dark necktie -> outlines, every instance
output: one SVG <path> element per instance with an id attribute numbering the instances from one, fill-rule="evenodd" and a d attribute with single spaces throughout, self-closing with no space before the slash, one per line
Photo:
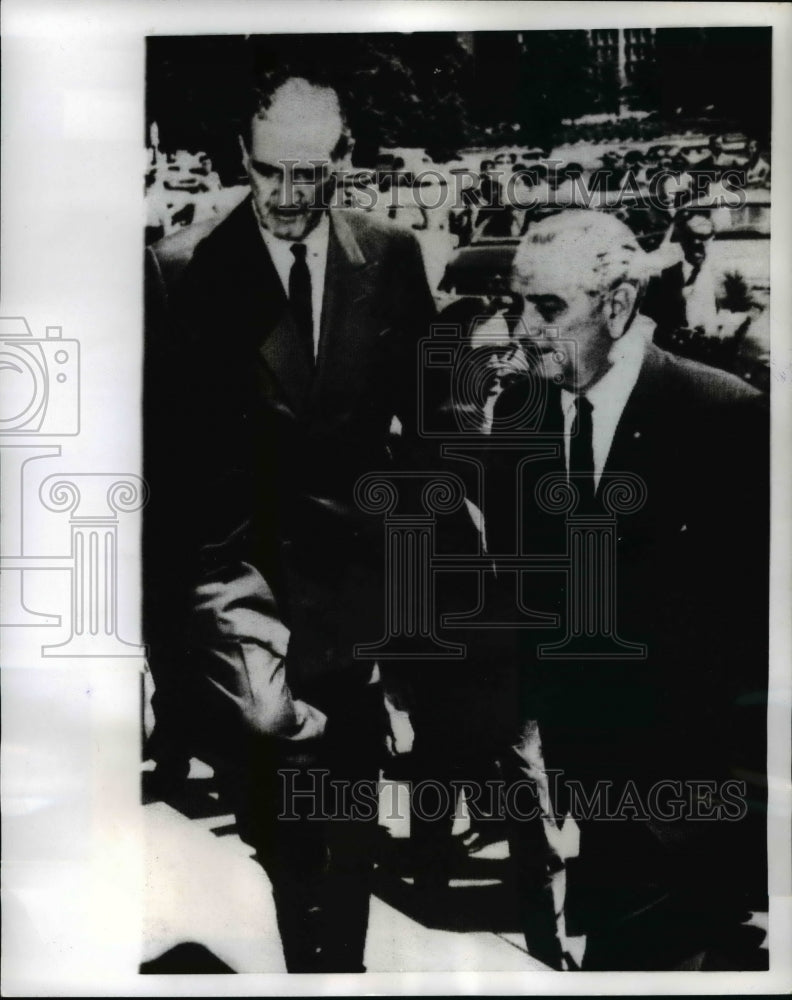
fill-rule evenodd
<path id="1" fill-rule="evenodd" d="M 701 270 L 701 263 L 697 263 L 692 266 L 691 272 L 685 283 L 685 288 L 694 284 Z"/>
<path id="2" fill-rule="evenodd" d="M 570 440 L 569 461 L 570 476 L 580 495 L 579 512 L 589 512 L 594 504 L 595 487 L 594 476 L 592 403 L 584 396 L 575 396 L 575 416 L 572 424 Z"/>
<path id="3" fill-rule="evenodd" d="M 311 275 L 306 260 L 307 249 L 304 243 L 294 243 L 290 248 L 294 258 L 289 277 L 289 300 L 292 312 L 300 339 L 309 361 L 310 366 L 313 367 L 314 357 Z"/>

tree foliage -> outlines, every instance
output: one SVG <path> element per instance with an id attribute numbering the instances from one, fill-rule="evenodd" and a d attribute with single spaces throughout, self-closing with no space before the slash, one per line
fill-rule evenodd
<path id="1" fill-rule="evenodd" d="M 289 71 L 332 83 L 345 100 L 356 141 L 356 163 L 373 166 L 380 146 L 421 147 L 441 159 L 465 145 L 516 143 L 550 147 L 564 132 L 560 122 L 591 112 L 616 110 L 621 98 L 658 115 L 660 120 L 671 124 L 681 117 L 718 117 L 746 130 L 769 135 L 770 95 L 770 29 L 657 29 L 655 59 L 634 68 L 628 93 L 620 93 L 616 65 L 598 63 L 584 31 L 479 32 L 471 36 L 472 46 L 455 33 L 413 33 L 160 37 L 148 39 L 147 122 L 158 121 L 164 149 L 207 150 L 226 181 L 240 170 L 238 141 L 252 84 L 263 75 Z"/>

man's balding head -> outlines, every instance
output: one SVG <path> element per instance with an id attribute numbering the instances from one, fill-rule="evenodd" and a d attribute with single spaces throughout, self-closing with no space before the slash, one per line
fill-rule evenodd
<path id="1" fill-rule="evenodd" d="M 271 128 L 280 130 L 292 143 L 297 151 L 301 142 L 320 143 L 330 151 L 330 160 L 339 160 L 347 156 L 351 146 L 351 139 L 346 116 L 337 92 L 331 85 L 295 76 L 286 79 L 271 90 L 259 91 L 247 138 L 252 144 L 253 130 L 258 122 L 268 122 Z"/>
<path id="2" fill-rule="evenodd" d="M 612 215 L 587 209 L 571 209 L 558 213 L 531 225 L 517 250 L 513 264 L 513 273 L 517 281 L 529 275 L 536 262 L 542 263 L 553 257 L 564 269 L 584 286 L 603 291 L 625 280 L 639 288 L 645 285 L 649 272 L 646 256 L 629 227 Z"/>

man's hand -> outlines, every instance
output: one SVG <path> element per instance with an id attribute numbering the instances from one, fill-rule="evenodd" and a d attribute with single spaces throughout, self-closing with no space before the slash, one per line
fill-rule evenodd
<path id="1" fill-rule="evenodd" d="M 293 703 L 296 716 L 296 732 L 288 734 L 286 738 L 293 741 L 299 741 L 321 737 L 324 733 L 327 722 L 327 716 L 317 708 L 296 698 Z"/>

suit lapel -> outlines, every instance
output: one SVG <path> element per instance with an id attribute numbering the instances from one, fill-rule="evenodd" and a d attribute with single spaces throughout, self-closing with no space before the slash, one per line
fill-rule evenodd
<path id="1" fill-rule="evenodd" d="M 371 352 L 371 326 L 366 321 L 366 313 L 375 299 L 376 281 L 379 271 L 379 262 L 366 256 L 349 222 L 342 212 L 330 211 L 331 220 L 316 375 L 312 394 L 315 401 L 321 406 L 331 393 L 334 397 L 348 389 L 359 390 L 367 369 L 367 362 Z"/>
<path id="2" fill-rule="evenodd" d="M 376 298 L 379 261 L 372 248 L 358 240 L 354 229 L 343 213 L 332 210 L 316 372 L 312 372 L 302 350 L 297 349 L 298 337 L 282 284 L 262 238 L 248 198 L 232 213 L 213 246 L 216 263 L 235 293 L 229 304 L 229 326 L 240 336 L 255 344 L 261 361 L 271 381 L 296 415 L 304 416 L 307 410 L 335 412 L 338 395 L 357 394 L 367 377 L 373 334 L 371 314 Z"/>
<path id="3" fill-rule="evenodd" d="M 273 374 L 295 413 L 299 415 L 303 412 L 310 390 L 312 376 L 304 350 L 300 346 L 299 335 L 290 312 L 284 301 L 284 307 L 259 349 L 260 357 Z"/>
<path id="4" fill-rule="evenodd" d="M 664 361 L 664 355 L 654 344 L 648 343 L 638 378 L 618 423 L 603 472 L 608 473 L 628 472 L 644 476 L 646 472 L 651 476 L 654 460 L 651 456 L 654 445 L 654 430 L 657 425 L 658 415 L 664 408 L 662 388 Z"/>
<path id="5" fill-rule="evenodd" d="M 667 317 L 667 324 L 674 328 L 686 326 L 686 310 L 683 289 L 685 282 L 683 265 L 680 261 L 667 270 L 667 279 L 663 293 L 666 301 Z"/>
<path id="6" fill-rule="evenodd" d="M 255 346 L 266 371 L 294 412 L 298 415 L 304 407 L 311 381 L 311 373 L 303 351 L 296 349 L 298 339 L 282 284 L 261 236 L 250 200 L 246 199 L 229 218 L 226 227 L 214 247 L 218 268 L 222 270 L 233 292 L 229 299 L 229 324 L 235 336 L 240 336 Z"/>
<path id="7" fill-rule="evenodd" d="M 259 231 L 255 218 L 250 212 L 258 253 L 250 258 L 260 261 L 260 272 L 256 286 L 262 299 L 258 315 L 264 317 L 264 338 L 259 347 L 260 358 L 273 374 L 294 412 L 299 415 L 304 409 L 310 388 L 312 375 L 305 352 L 301 349 L 298 332 L 288 305 L 288 300 L 277 272 Z"/>
<path id="8" fill-rule="evenodd" d="M 226 286 L 232 290 L 228 300 L 228 322 L 233 336 L 240 337 L 254 346 L 264 367 L 271 389 L 286 400 L 296 415 L 303 411 L 311 383 L 311 372 L 303 351 L 297 349 L 298 337 L 283 286 L 262 238 L 249 197 L 229 217 L 222 230 L 218 229 L 212 251 L 218 271 L 222 272 Z"/>

